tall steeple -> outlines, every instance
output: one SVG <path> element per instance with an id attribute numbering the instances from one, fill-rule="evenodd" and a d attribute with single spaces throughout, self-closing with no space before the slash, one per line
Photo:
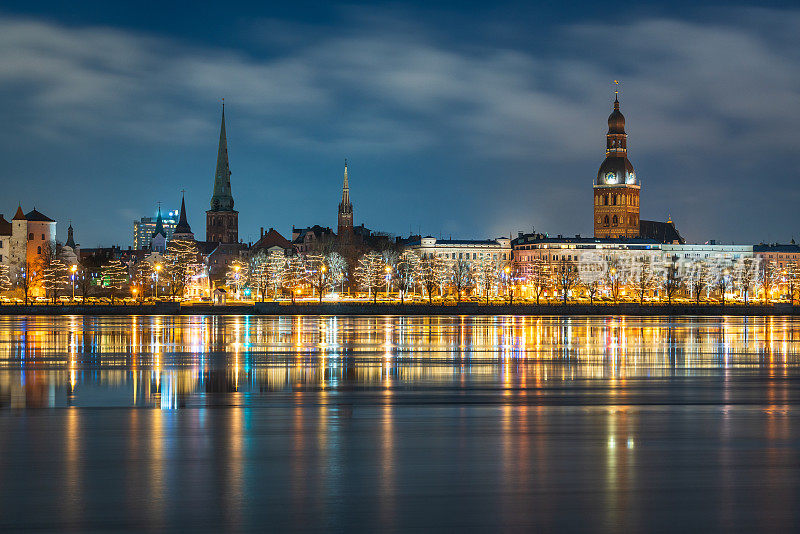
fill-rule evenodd
<path id="1" fill-rule="evenodd" d="M 210 242 L 230 244 L 238 243 L 238 213 L 234 208 L 234 202 L 231 191 L 230 178 L 231 173 L 229 167 L 224 106 L 224 98 L 223 100 L 222 115 L 216 168 L 213 193 L 211 201 L 211 209 L 206 212 L 206 241 Z"/>
<path id="2" fill-rule="evenodd" d="M 184 191 L 182 191 L 182 198 L 179 221 L 173 232 L 173 239 L 189 239 L 193 240 L 194 236 L 188 223 L 185 204 Z"/>
<path id="3" fill-rule="evenodd" d="M 223 100 L 222 111 L 222 115 L 218 151 L 213 194 L 211 201 L 211 207 L 212 211 L 232 211 L 234 206 L 234 202 L 231 191 L 230 177 L 231 173 L 229 167 L 224 108 L 224 102 Z"/>
<path id="4" fill-rule="evenodd" d="M 353 226 L 353 207 L 350 200 L 349 191 L 349 185 L 347 163 L 345 159 L 342 199 L 339 205 L 338 214 L 338 233 L 340 237 L 345 233 L 352 232 Z"/>
<path id="5" fill-rule="evenodd" d="M 70 220 L 70 223 L 67 230 L 68 234 L 67 241 L 66 240 L 65 246 L 72 248 L 74 250 L 76 245 L 75 245 L 73 232 L 74 232 L 72 225 Z"/>
<path id="6" fill-rule="evenodd" d="M 615 91 L 615 98 L 612 111 L 608 118 L 608 126 L 606 148 L 606 157 L 599 169 L 594 184 L 594 236 L 601 238 L 637 238 L 640 234 L 639 208 L 640 186 L 639 181 L 632 165 L 627 156 L 627 135 L 625 129 L 625 118 L 621 112 L 618 91 Z"/>
<path id="7" fill-rule="evenodd" d="M 158 234 L 162 234 L 166 239 L 166 232 L 164 229 L 163 222 L 160 205 L 159 204 L 155 231 L 152 236 L 153 237 L 157 236 Z"/>

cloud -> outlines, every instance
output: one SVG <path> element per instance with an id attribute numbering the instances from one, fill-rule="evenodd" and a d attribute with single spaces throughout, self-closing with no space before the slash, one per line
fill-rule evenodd
<path id="1" fill-rule="evenodd" d="M 419 200 L 418 217 L 441 229 L 443 220 L 456 221 L 475 233 L 531 227 L 566 234 L 588 229 L 587 199 L 576 200 L 603 158 L 605 119 L 609 112 L 613 79 L 622 79 L 622 106 L 628 120 L 632 158 L 648 189 L 642 203 L 654 212 L 702 219 L 709 231 L 719 232 L 733 222 L 725 215 L 741 210 L 752 199 L 753 171 L 771 196 L 795 174 L 800 140 L 800 10 L 730 10 L 712 13 L 702 20 L 642 16 L 621 22 L 570 24 L 549 28 L 544 39 L 504 39 L 498 32 L 527 34 L 530 21 L 507 21 L 492 34 L 454 35 L 437 23 L 418 23 L 413 14 L 368 12 L 352 19 L 347 32 L 279 21 L 259 21 L 246 32 L 246 41 L 222 47 L 110 27 L 73 26 L 14 16 L 0 17 L 0 96 L 7 127 L 0 131 L 0 139 L 34 147 L 85 143 L 90 140 L 179 150 L 213 140 L 218 126 L 215 105 L 224 96 L 237 125 L 228 134 L 248 142 L 309 157 L 351 154 L 354 149 L 379 161 L 423 153 L 431 159 L 429 174 L 407 175 L 404 169 L 380 169 L 388 197 L 407 187 L 426 187 L 429 198 L 446 198 L 456 188 L 470 187 L 476 198 L 451 206 Z M 698 216 L 690 192 L 726 199 L 727 203 Z M 411 214 L 386 215 L 374 225 L 407 228 Z M 789 208 L 772 212 L 772 224 L 787 225 Z M 246 163 L 236 160 L 237 178 Z"/>
<path id="2" fill-rule="evenodd" d="M 511 50 L 486 43 L 468 50 L 447 44 L 440 36 L 374 27 L 315 39 L 307 28 L 308 41 L 283 47 L 280 53 L 258 58 L 240 50 L 203 47 L 165 38 L 106 28 L 78 28 L 12 17 L 0 19 L 0 87 L 7 91 L 26 89 L 20 102 L 32 131 L 70 138 L 76 134 L 118 135 L 153 141 L 190 142 L 207 133 L 216 121 L 196 115 L 198 108 L 224 96 L 250 120 L 254 133 L 277 143 L 326 145 L 357 142 L 378 150 L 413 150 L 429 144 L 460 147 L 472 154 L 503 157 L 575 158 L 595 152 L 602 127 L 597 120 L 607 109 L 610 79 L 624 77 L 624 109 L 635 111 L 636 150 L 722 149 L 733 152 L 749 147 L 797 149 L 800 138 L 793 134 L 800 114 L 797 104 L 800 63 L 792 49 L 770 47 L 771 26 L 800 28 L 800 14 L 761 11 L 754 25 L 750 17 L 713 25 L 665 19 L 645 19 L 620 25 L 594 24 L 561 27 L 556 33 L 565 46 L 541 50 Z"/>

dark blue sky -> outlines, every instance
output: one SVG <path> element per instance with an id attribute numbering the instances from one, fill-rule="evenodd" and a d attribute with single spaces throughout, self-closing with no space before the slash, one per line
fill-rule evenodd
<path id="1" fill-rule="evenodd" d="M 531 230 L 566 234 L 591 233 L 592 181 L 604 156 L 605 121 L 613 98 L 611 80 L 622 80 L 622 108 L 627 118 L 630 158 L 642 182 L 642 218 L 665 219 L 669 214 L 689 241 L 787 241 L 800 235 L 797 217 L 800 148 L 800 10 L 788 2 L 771 4 L 670 2 L 665 4 L 441 2 L 345 4 L 296 2 L 277 5 L 202 2 L 144 10 L 140 3 L 9 2 L 0 10 L 0 156 L 6 200 L 0 211 L 10 218 L 18 202 L 57 218 L 62 241 L 71 218 L 82 246 L 130 244 L 132 219 L 153 213 L 158 200 L 168 209 L 179 206 L 181 189 L 186 189 L 190 225 L 202 237 L 215 168 L 220 98 L 225 98 L 233 190 L 244 240 L 256 239 L 261 225 L 289 234 L 292 225 L 335 225 L 343 158 L 348 157 L 356 223 L 397 234 L 420 230 L 425 234 L 482 238 Z"/>

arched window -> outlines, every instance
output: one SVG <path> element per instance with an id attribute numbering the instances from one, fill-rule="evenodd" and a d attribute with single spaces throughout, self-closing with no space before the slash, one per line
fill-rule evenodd
<path id="1" fill-rule="evenodd" d="M 606 194 L 604 196 L 604 205 L 608 205 L 609 203 L 609 196 L 610 195 Z"/>
<path id="2" fill-rule="evenodd" d="M 37 249 L 37 254 L 42 254 L 42 250 L 41 246 L 38 246 Z"/>
<path id="3" fill-rule="evenodd" d="M 604 226 L 607 227 L 609 226 L 609 217 L 607 214 L 604 219 Z"/>
<path id="4" fill-rule="evenodd" d="M 618 216 L 616 215 L 614 215 L 612 220 L 612 224 L 613 226 L 617 226 L 618 224 Z"/>

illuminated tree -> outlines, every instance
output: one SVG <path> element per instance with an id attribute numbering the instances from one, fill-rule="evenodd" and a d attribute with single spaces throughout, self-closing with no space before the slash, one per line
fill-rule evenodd
<path id="1" fill-rule="evenodd" d="M 355 271 L 355 278 L 360 287 L 368 292 L 368 298 L 373 298 L 373 302 L 376 303 L 378 291 L 380 286 L 384 280 L 384 262 L 382 256 L 375 252 L 369 252 L 360 258 Z"/>
<path id="2" fill-rule="evenodd" d="M 255 289 L 257 294 L 260 294 L 262 302 L 265 301 L 267 290 L 269 286 L 269 279 L 268 258 L 264 250 L 260 250 L 248 259 L 248 267 L 249 279 L 248 284 Z"/>
<path id="3" fill-rule="evenodd" d="M 15 278 L 15 283 L 23 293 L 25 305 L 28 305 L 30 293 L 33 286 L 38 275 L 37 271 L 39 267 L 39 262 L 31 262 L 26 259 L 20 263 Z"/>
<path id="4" fill-rule="evenodd" d="M 748 304 L 751 290 L 759 279 L 759 266 L 757 261 L 752 258 L 744 258 L 738 261 L 734 267 L 733 280 L 740 292 L 745 304 Z"/>
<path id="5" fill-rule="evenodd" d="M 241 288 L 244 285 L 248 278 L 248 265 L 243 261 L 239 259 L 234 259 L 229 265 L 226 274 L 226 284 L 229 288 L 234 287 L 236 292 L 236 298 L 239 299 L 241 298 L 240 294 Z"/>
<path id="6" fill-rule="evenodd" d="M 286 256 L 282 252 L 274 251 L 268 255 L 266 269 L 267 282 L 270 288 L 272 288 L 273 299 L 277 300 L 283 283 L 287 262 Z"/>
<path id="7" fill-rule="evenodd" d="M 580 280 L 577 265 L 563 258 L 554 265 L 554 274 L 557 291 L 561 294 L 562 303 L 566 305 L 570 293 L 578 284 Z"/>
<path id="8" fill-rule="evenodd" d="M 8 265 L 0 264 L 0 292 L 5 292 L 9 290 L 12 285 L 10 275 L 10 271 Z M 2 302 L 0 300 L 0 305 Z"/>
<path id="9" fill-rule="evenodd" d="M 123 288 L 127 287 L 129 279 L 128 268 L 125 264 L 118 260 L 110 260 L 101 267 L 101 275 L 102 285 L 109 290 L 112 306 L 114 302 L 115 297 Z"/>
<path id="10" fill-rule="evenodd" d="M 343 287 L 347 277 L 348 264 L 344 257 L 337 252 L 330 252 L 326 258 L 326 262 L 328 269 L 328 275 L 330 278 L 330 282 L 332 287 L 340 286 L 340 292 L 343 292 L 344 288 Z"/>
<path id="11" fill-rule="evenodd" d="M 310 254 L 305 257 L 309 284 L 318 295 L 320 304 L 322 303 L 324 294 L 330 284 L 330 278 L 327 265 L 324 256 L 320 254 Z"/>
<path id="12" fill-rule="evenodd" d="M 618 303 L 622 281 L 626 278 L 620 261 L 617 257 L 613 257 L 608 261 L 606 273 L 606 287 L 607 287 L 615 305 Z"/>
<path id="13" fill-rule="evenodd" d="M 429 304 L 432 304 L 432 298 L 433 292 L 439 285 L 439 279 L 440 273 L 444 271 L 446 267 L 440 258 L 433 256 L 427 256 L 420 261 L 419 277 L 421 285 L 428 296 L 429 300 Z"/>
<path id="14" fill-rule="evenodd" d="M 668 259 L 664 264 L 664 275 L 663 279 L 664 293 L 667 298 L 669 306 L 672 304 L 672 299 L 676 296 L 682 285 L 682 281 L 677 261 L 674 259 Z"/>
<path id="15" fill-rule="evenodd" d="M 640 257 L 632 263 L 632 269 L 631 278 L 634 291 L 638 299 L 640 305 L 642 305 L 644 298 L 648 292 L 652 290 L 656 287 L 655 270 L 650 257 Z"/>
<path id="16" fill-rule="evenodd" d="M 168 243 L 167 249 L 164 255 L 163 271 L 165 277 L 169 283 L 171 297 L 175 300 L 178 296 L 183 297 L 185 293 L 188 279 L 191 272 L 193 272 L 192 266 L 198 264 L 198 251 L 196 243 L 192 240 L 184 239 L 174 239 Z"/>
<path id="17" fill-rule="evenodd" d="M 788 263 L 785 271 L 785 275 L 787 287 L 787 291 L 789 298 L 790 305 L 794 305 L 796 295 L 800 286 L 800 263 L 793 261 Z"/>
<path id="18" fill-rule="evenodd" d="M 487 305 L 489 302 L 491 293 L 496 287 L 500 279 L 502 269 L 500 263 L 487 256 L 480 258 L 475 267 L 474 273 L 476 286 L 480 288 Z"/>
<path id="19" fill-rule="evenodd" d="M 461 258 L 459 258 L 452 261 L 449 266 L 450 281 L 454 290 L 456 291 L 457 298 L 457 302 L 461 303 L 462 294 L 467 291 L 472 287 L 474 280 L 471 266 L 469 262 Z"/>
<path id="20" fill-rule="evenodd" d="M 147 290 L 148 288 L 152 289 L 154 282 L 154 271 L 153 266 L 148 260 L 142 260 L 137 263 L 134 269 L 133 284 L 138 290 L 138 296 L 140 301 L 146 297 Z"/>
<path id="21" fill-rule="evenodd" d="M 703 261 L 695 261 L 690 263 L 684 278 L 695 300 L 696 304 L 700 304 L 703 292 L 706 291 L 710 284 L 713 282 L 711 270 L 707 262 Z"/>
<path id="22" fill-rule="evenodd" d="M 773 289 L 777 283 L 778 274 L 775 263 L 770 261 L 761 261 L 759 280 L 761 288 L 763 292 L 763 300 L 765 305 L 769 304 L 772 298 L 771 294 Z"/>
<path id="23" fill-rule="evenodd" d="M 541 296 L 545 293 L 550 286 L 551 282 L 550 268 L 547 262 L 542 257 L 535 257 L 528 263 L 528 283 L 534 292 L 536 299 L 536 304 L 539 305 Z"/>
<path id="24" fill-rule="evenodd" d="M 49 294 L 54 305 L 60 291 L 68 286 L 68 268 L 64 262 L 58 258 L 52 258 L 47 263 L 46 267 L 43 268 L 43 284 L 46 294 Z"/>
<path id="25" fill-rule="evenodd" d="M 410 250 L 405 250 L 399 257 L 395 265 L 395 279 L 400 296 L 401 304 L 403 304 L 405 296 L 408 291 L 412 291 L 414 287 L 418 284 L 420 275 L 420 259 L 418 255 Z"/>
<path id="26" fill-rule="evenodd" d="M 308 270 L 306 266 L 306 262 L 304 257 L 299 255 L 287 258 L 285 268 L 283 271 L 283 277 L 282 284 L 285 289 L 289 290 L 292 303 L 295 303 L 296 294 L 303 286 L 307 282 L 308 276 Z"/>

